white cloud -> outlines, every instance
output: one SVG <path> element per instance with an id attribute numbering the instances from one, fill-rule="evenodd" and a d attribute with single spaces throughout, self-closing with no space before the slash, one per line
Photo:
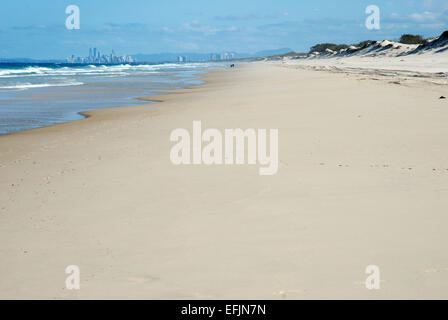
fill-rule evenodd
<path id="1" fill-rule="evenodd" d="M 182 31 L 186 31 L 200 33 L 207 36 L 214 35 L 221 32 L 234 32 L 239 30 L 236 26 L 232 26 L 224 28 L 220 28 L 208 25 L 204 25 L 200 24 L 200 22 L 196 20 L 193 20 L 195 21 L 187 22 L 181 25 L 180 30 Z"/>
<path id="2" fill-rule="evenodd" d="M 406 16 L 402 16 L 398 14 L 394 13 L 390 15 L 389 19 L 385 20 L 386 21 L 397 25 L 402 24 L 412 25 L 416 27 L 433 28 L 441 28 L 448 27 L 448 11 L 437 12 L 425 11 L 421 13 L 414 13 Z"/>
<path id="3" fill-rule="evenodd" d="M 419 23 L 431 23 L 438 20 L 438 19 L 440 15 L 427 11 L 426 12 L 420 13 L 421 14 L 417 13 L 412 14 L 408 17 L 413 21 Z"/>

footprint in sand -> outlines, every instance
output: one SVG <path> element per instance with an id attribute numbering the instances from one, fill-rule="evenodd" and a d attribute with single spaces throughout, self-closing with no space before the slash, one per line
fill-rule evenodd
<path id="1" fill-rule="evenodd" d="M 353 282 L 354 285 L 359 286 L 365 287 L 365 280 L 363 281 L 357 281 Z M 386 280 L 380 280 L 380 284 L 383 284 L 387 282 Z"/>
<path id="2" fill-rule="evenodd" d="M 290 165 L 288 163 L 280 160 L 280 166 L 283 167 L 287 167 Z"/>
<path id="3" fill-rule="evenodd" d="M 387 164 L 380 165 L 376 164 L 374 165 L 370 165 L 370 167 L 375 168 L 388 168 L 391 167 Z"/>
<path id="4" fill-rule="evenodd" d="M 134 283 L 139 284 L 151 283 L 156 281 L 160 280 L 160 278 L 152 276 L 135 276 L 131 277 L 128 277 L 127 280 Z"/>
<path id="5" fill-rule="evenodd" d="M 299 289 L 294 289 L 292 290 L 284 290 L 274 291 L 272 294 L 275 296 L 279 296 L 283 299 L 284 299 L 288 298 L 288 294 L 290 296 L 304 295 L 306 293 L 305 290 Z"/>

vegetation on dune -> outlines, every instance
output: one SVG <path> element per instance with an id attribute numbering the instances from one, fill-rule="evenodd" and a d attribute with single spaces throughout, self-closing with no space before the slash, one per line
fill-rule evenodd
<path id="1" fill-rule="evenodd" d="M 302 57 L 306 57 L 307 55 L 307 53 L 297 53 L 293 51 L 291 52 L 283 54 L 275 55 L 274 55 L 266 57 L 268 60 L 274 61 L 277 60 L 281 60 L 284 58 L 290 57 L 291 58 Z"/>
<path id="2" fill-rule="evenodd" d="M 426 41 L 423 37 L 419 35 L 405 34 L 403 35 L 402 35 L 399 41 L 400 43 L 407 44 L 424 44 Z"/>
<path id="3" fill-rule="evenodd" d="M 350 45 L 344 44 L 340 44 L 326 43 L 318 44 L 312 47 L 311 48 L 309 53 L 317 52 L 322 53 L 326 52 L 327 48 L 333 51 L 340 51 L 340 50 L 349 48 L 350 46 L 354 46 L 358 48 L 363 48 L 369 45 L 375 41 L 370 40 L 366 40 L 359 43 Z"/>
<path id="4" fill-rule="evenodd" d="M 333 51 L 339 51 L 339 50 L 348 48 L 350 46 L 343 44 L 324 43 L 320 44 L 318 44 L 311 47 L 310 52 L 310 53 L 317 52 L 322 53 L 329 49 Z"/>
<path id="5" fill-rule="evenodd" d="M 357 44 L 352 45 L 356 47 L 359 48 L 363 48 L 368 46 L 375 42 L 376 41 L 370 40 L 365 40 L 367 41 L 363 41 Z"/>
<path id="6" fill-rule="evenodd" d="M 346 49 L 350 47 L 350 45 L 344 44 L 324 43 L 314 45 L 310 50 L 309 53 L 317 52 L 322 53 L 326 52 L 327 48 L 333 51 L 339 51 L 342 49 Z M 423 44 L 427 41 L 421 35 L 403 34 L 398 42 L 405 44 Z M 371 40 L 367 40 L 356 44 L 351 45 L 358 48 L 363 48 L 375 42 Z"/>

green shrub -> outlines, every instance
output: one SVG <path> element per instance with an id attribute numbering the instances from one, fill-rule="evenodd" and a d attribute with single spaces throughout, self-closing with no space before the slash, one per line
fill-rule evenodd
<path id="1" fill-rule="evenodd" d="M 335 51 L 339 51 L 339 50 L 348 48 L 350 46 L 343 44 L 336 44 L 328 43 L 324 43 L 322 44 L 318 44 L 312 47 L 311 46 L 310 53 L 317 52 L 323 53 L 324 52 L 328 49 Z"/>
<path id="2" fill-rule="evenodd" d="M 403 35 L 402 35 L 399 42 L 405 44 L 423 44 L 425 43 L 425 39 L 422 36 L 418 35 L 405 34 Z"/>

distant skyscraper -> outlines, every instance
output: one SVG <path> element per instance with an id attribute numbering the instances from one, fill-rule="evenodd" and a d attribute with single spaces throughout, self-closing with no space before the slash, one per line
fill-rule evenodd
<path id="1" fill-rule="evenodd" d="M 132 63 L 137 62 L 130 56 L 125 55 L 123 56 L 116 56 L 113 49 L 111 55 L 101 55 L 101 51 L 96 48 L 89 48 L 89 56 L 85 58 L 80 57 L 76 57 L 73 55 L 67 59 L 67 63 L 77 63 L 86 64 L 90 63 L 97 64 L 111 64 L 128 63 Z"/>

